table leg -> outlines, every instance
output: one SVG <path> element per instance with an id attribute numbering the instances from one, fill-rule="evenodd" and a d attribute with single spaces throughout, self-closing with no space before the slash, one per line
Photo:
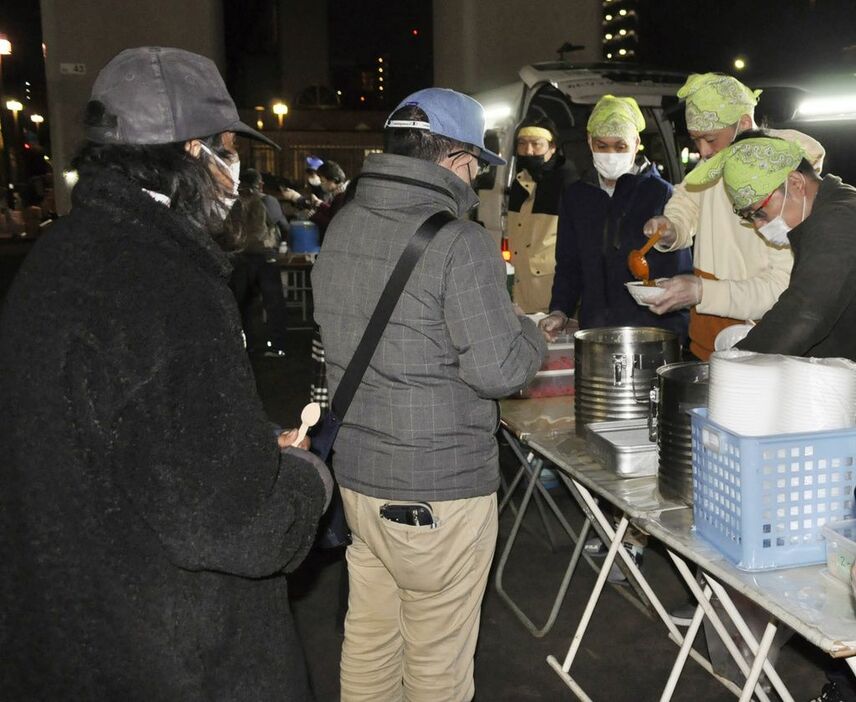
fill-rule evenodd
<path id="1" fill-rule="evenodd" d="M 542 463 L 531 454 L 526 460 L 530 467 L 530 478 L 523 498 L 507 541 L 499 559 L 494 579 L 495 588 L 500 596 L 534 637 L 541 638 L 552 629 L 581 555 L 589 529 L 589 522 L 585 520 L 579 538 L 559 510 L 557 505 L 547 496 L 549 505 L 575 545 L 572 555 L 546 621 L 542 627 L 538 627 L 523 611 L 505 590 L 503 584 L 503 579 L 506 565 L 536 487 L 542 487 L 539 482 Z M 522 465 L 521 469 L 511 486 L 516 487 L 526 467 Z M 546 515 L 542 514 L 542 519 L 546 519 Z"/>
<path id="2" fill-rule="evenodd" d="M 610 543 L 613 531 L 610 525 L 608 534 L 603 528 L 596 514 L 588 505 L 577 487 L 579 485 L 560 469 L 558 474 L 578 504 L 597 535 L 606 546 Z M 628 581 L 632 589 L 632 594 L 627 588 L 617 584 L 613 585 L 615 592 L 647 617 L 652 617 L 651 605 L 647 597 L 634 579 L 630 577 Z M 601 571 L 601 566 L 596 564 L 590 556 L 584 553 L 584 557 L 597 575 Z M 592 498 L 598 514 L 600 510 L 596 499 Z M 611 524 L 608 519 L 605 523 Z M 624 556 L 629 557 L 625 552 Z"/>
<path id="3" fill-rule="evenodd" d="M 618 553 L 619 549 L 623 550 L 622 539 L 629 525 L 629 520 L 623 515 L 613 534 L 612 539 L 601 570 L 597 578 L 593 589 L 562 666 L 564 671 L 568 672 L 577 653 L 583 637 L 592 617 L 593 612 L 605 585 L 609 570 Z M 577 485 L 578 489 L 582 487 Z"/>
<path id="4" fill-rule="evenodd" d="M 664 690 L 660 698 L 660 702 L 667 702 L 671 699 L 682 671 L 685 665 L 702 622 L 704 617 L 704 612 L 700 604 L 696 609 L 687 631 L 684 635 L 684 639 Z M 710 586 L 706 586 L 703 594 L 708 601 L 712 592 Z"/>
<path id="5" fill-rule="evenodd" d="M 755 658 L 741 696 L 740 695 L 739 702 L 750 702 L 754 690 L 758 682 L 761 673 L 767 662 L 767 656 L 778 628 L 771 621 L 767 625 L 760 644 L 756 652 Z"/>
<path id="6" fill-rule="evenodd" d="M 525 457 L 519 442 L 511 432 L 503 428 L 502 432 L 520 464 L 520 468 L 513 479 L 504 497 L 498 507 L 498 514 L 502 513 L 506 506 L 510 506 L 513 512 L 517 515 L 517 509 L 514 505 L 512 498 L 514 492 L 527 472 L 531 473 L 536 458 L 531 450 Z M 545 501 L 572 539 L 576 538 L 573 531 L 564 519 L 554 501 L 547 490 L 539 482 L 536 486 L 537 490 L 534 494 L 536 505 L 552 552 L 557 551 L 557 543 L 554 536 L 541 500 Z M 539 473 L 542 466 L 542 461 L 539 457 Z M 530 531 L 525 524 L 524 529 Z"/>
<path id="7" fill-rule="evenodd" d="M 750 665 L 745 659 L 725 627 L 716 611 L 685 561 L 669 549 L 669 555 L 674 563 L 680 575 L 698 603 L 696 616 L 700 608 L 712 625 L 743 675 L 749 676 L 750 670 Z M 731 681 L 716 673 L 711 663 L 697 652 L 693 651 L 695 660 L 706 670 L 737 695 L 741 695 L 741 689 Z M 761 702 L 769 702 L 769 698 L 759 686 L 756 692 Z M 708 579 L 708 587 L 716 591 L 715 584 Z M 681 639 L 672 637 L 679 644 Z"/>
<path id="8" fill-rule="evenodd" d="M 671 625 L 671 620 L 630 555 L 623 547 L 619 552 L 625 571 L 628 575 L 628 582 L 635 591 L 647 614 L 651 613 L 646 610 L 652 608 Z M 605 544 L 609 544 L 613 537 L 612 520 L 605 515 L 598 505 L 597 501 L 583 485 L 561 472 L 560 476 L 572 487 L 572 492 L 578 500 L 584 512 L 594 518 L 594 525 L 603 539 Z M 634 598 L 627 597 L 630 602 Z M 605 563 L 604 568 L 609 568 Z M 624 592 L 619 588 L 619 592 Z"/>
<path id="9" fill-rule="evenodd" d="M 704 576 L 723 605 L 727 613 L 757 661 L 759 657 L 759 644 L 723 586 L 706 572 Z M 761 660 L 763 670 L 783 702 L 794 702 L 793 698 L 771 662 L 767 658 L 769 651 L 769 645 Z M 776 626 L 773 625 L 775 635 Z"/>

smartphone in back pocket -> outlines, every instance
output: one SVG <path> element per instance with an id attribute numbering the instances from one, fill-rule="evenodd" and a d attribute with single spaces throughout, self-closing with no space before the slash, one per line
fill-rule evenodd
<path id="1" fill-rule="evenodd" d="M 385 503 L 379 509 L 379 514 L 381 518 L 398 523 L 414 526 L 430 526 L 435 527 L 437 524 L 430 504 L 426 502 L 415 502 L 411 503 Z"/>

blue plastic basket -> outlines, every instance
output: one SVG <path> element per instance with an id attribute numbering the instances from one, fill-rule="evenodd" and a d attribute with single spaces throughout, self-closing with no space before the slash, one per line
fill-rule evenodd
<path id="1" fill-rule="evenodd" d="M 697 532 L 711 542 L 739 568 L 752 571 L 820 563 L 826 560 L 826 547 L 820 529 L 826 523 L 853 517 L 853 492 L 856 470 L 856 428 L 819 432 L 746 437 L 729 430 L 707 419 L 707 409 L 691 409 L 692 423 L 694 519 Z"/>

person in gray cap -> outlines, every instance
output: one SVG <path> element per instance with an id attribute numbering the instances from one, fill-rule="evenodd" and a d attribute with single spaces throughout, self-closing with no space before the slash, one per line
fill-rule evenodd
<path id="1" fill-rule="evenodd" d="M 429 216 L 442 211 L 454 217 L 430 241 L 398 302 L 335 441 L 334 465 L 353 542 L 347 549 L 350 593 L 340 671 L 342 702 L 465 701 L 474 696 L 473 663 L 483 597 L 497 537 L 496 493 L 499 483 L 496 401 L 527 385 L 541 365 L 546 343 L 531 320 L 516 315 L 506 288 L 505 266 L 488 231 L 466 217 L 478 200 L 471 186 L 480 166 L 505 162 L 483 146 L 484 118 L 480 103 L 452 90 L 430 88 L 407 97 L 386 120 L 385 153 L 368 155 L 351 199 L 331 222 L 312 274 L 316 316 L 326 351 L 332 398 L 386 282 L 412 235 Z M 415 523 L 397 523 L 403 504 L 405 517 L 416 515 Z"/>
<path id="2" fill-rule="evenodd" d="M 85 141 L 74 162 L 80 178 L 72 194 L 73 209 L 38 240 L 7 296 L 0 324 L 0 563 L 0 686 L 4 699 L 84 700 L 311 700 L 302 649 L 289 614 L 285 572 L 296 567 L 310 548 L 332 487 L 327 468 L 304 449 L 291 447 L 297 432 L 275 433 L 263 410 L 244 348 L 239 314 L 227 281 L 230 263 L 209 232 L 220 228 L 236 184 L 235 135 L 264 138 L 242 123 L 213 62 L 179 49 L 144 47 L 121 52 L 98 74 L 85 115 Z"/>

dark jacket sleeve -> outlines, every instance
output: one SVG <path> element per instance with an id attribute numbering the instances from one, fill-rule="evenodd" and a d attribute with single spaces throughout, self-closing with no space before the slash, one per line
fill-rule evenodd
<path id="1" fill-rule="evenodd" d="M 574 315 L 582 293 L 583 281 L 577 235 L 574 219 L 574 208 L 577 204 L 575 197 L 578 191 L 572 186 L 565 189 L 560 202 L 557 229 L 556 256 L 556 266 L 550 306 L 550 311 L 560 310 L 569 316 Z"/>
<path id="2" fill-rule="evenodd" d="M 319 229 L 324 232 L 334 216 L 345 204 L 346 198 L 345 193 L 337 193 L 329 203 L 323 203 L 319 205 L 315 212 L 311 215 L 310 220 L 318 225 Z"/>
<path id="3" fill-rule="evenodd" d="M 775 304 L 737 347 L 743 350 L 801 356 L 825 339 L 844 311 L 853 301 L 856 294 L 856 239 L 853 235 L 854 222 L 852 210 L 838 207 L 828 210 L 801 233 L 799 262 L 793 269 L 789 285 Z"/>
<path id="4" fill-rule="evenodd" d="M 294 448 L 280 452 L 256 392 L 252 371 L 244 351 L 238 315 L 224 281 L 168 257 L 149 254 L 133 279 L 100 281 L 92 289 L 117 291 L 115 297 L 103 296 L 90 305 L 93 319 L 104 321 L 97 337 L 81 339 L 68 362 L 73 374 L 74 404 L 83 424 L 92 428 L 102 448 L 98 457 L 118 490 L 158 538 L 171 561 L 187 570 L 211 570 L 258 578 L 297 566 L 311 546 L 325 501 L 325 489 L 319 471 L 327 470 L 311 454 Z M 118 261 L 115 271 L 129 270 Z"/>
<path id="5" fill-rule="evenodd" d="M 265 193 L 262 197 L 266 210 L 273 224 L 276 225 L 282 235 L 288 234 L 289 229 L 288 221 L 284 214 L 281 206 L 278 200 L 274 197 Z"/>

